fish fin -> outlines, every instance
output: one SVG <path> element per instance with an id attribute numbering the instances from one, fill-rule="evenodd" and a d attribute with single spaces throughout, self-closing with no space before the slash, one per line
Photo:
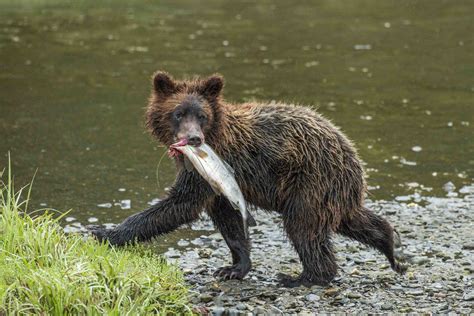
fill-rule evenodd
<path id="1" fill-rule="evenodd" d="M 234 175 L 235 175 L 235 171 L 226 161 L 222 159 L 222 161 L 224 164 L 227 170 L 233 174 Z"/>
<path id="2" fill-rule="evenodd" d="M 247 222 L 248 226 L 253 227 L 257 226 L 257 224 L 255 219 L 249 211 L 247 210 L 248 215 Z"/>
<path id="3" fill-rule="evenodd" d="M 248 217 L 247 218 L 247 222 L 248 226 L 252 227 L 257 226 L 256 220 L 255 219 L 252 215 L 247 208 L 247 213 Z M 236 210 L 240 210 L 240 209 L 237 204 L 234 203 L 229 200 L 229 202 L 234 209 Z"/>
<path id="4" fill-rule="evenodd" d="M 228 199 L 228 200 L 232 207 L 236 210 L 240 210 L 239 206 L 235 203 Z"/>
<path id="5" fill-rule="evenodd" d="M 186 169 L 188 172 L 192 172 L 194 169 L 194 167 L 190 160 L 186 157 L 184 157 L 184 165 Z"/>
<path id="6" fill-rule="evenodd" d="M 217 196 L 220 196 L 221 194 L 214 186 L 210 185 L 210 186 L 214 192 Z"/>

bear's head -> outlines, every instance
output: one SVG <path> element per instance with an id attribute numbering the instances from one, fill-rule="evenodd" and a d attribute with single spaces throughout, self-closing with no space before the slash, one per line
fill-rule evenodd
<path id="1" fill-rule="evenodd" d="M 153 87 L 146 114 L 146 123 L 148 128 L 153 135 L 157 137 L 159 141 L 168 146 L 178 141 L 185 140 L 189 145 L 198 146 L 215 136 L 219 128 L 222 117 L 222 107 L 220 103 L 220 96 L 224 83 L 223 78 L 219 75 L 213 75 L 207 78 L 203 79 L 198 78 L 190 80 L 176 81 L 171 76 L 164 72 L 158 71 L 153 76 Z"/>

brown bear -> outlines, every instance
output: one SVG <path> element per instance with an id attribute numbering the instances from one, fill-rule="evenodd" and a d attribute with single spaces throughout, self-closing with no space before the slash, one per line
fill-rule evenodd
<path id="1" fill-rule="evenodd" d="M 309 108 L 279 103 L 254 103 L 234 104 L 225 102 L 222 97 L 223 77 L 216 75 L 203 79 L 175 81 L 166 72 L 156 72 L 153 77 L 153 87 L 146 114 L 147 127 L 158 141 L 168 146 L 184 138 L 190 145 L 197 146 L 206 141 L 235 171 L 235 176 L 247 202 L 251 205 L 267 211 L 275 211 L 281 215 L 283 226 L 303 265 L 303 271 L 296 279 L 282 274 L 281 284 L 290 287 L 302 285 L 327 285 L 335 276 L 338 270 L 330 237 L 334 233 L 338 233 L 377 249 L 386 256 L 393 270 L 403 274 L 405 267 L 394 258 L 394 230 L 386 220 L 364 207 L 366 188 L 363 168 L 353 145 L 342 132 L 329 121 Z M 196 171 L 189 171 L 183 167 L 184 156 L 176 156 L 177 170 L 176 180 L 166 197 L 148 209 L 131 216 L 112 230 L 99 229 L 93 232 L 100 240 L 108 240 L 111 245 L 122 245 L 136 241 L 141 242 L 172 231 L 199 218 L 201 212 L 206 211 L 230 248 L 233 264 L 216 270 L 216 276 L 226 279 L 242 279 L 251 269 L 250 252 L 250 242 L 245 237 L 241 215 L 230 204 L 225 197 L 217 195 Z"/>

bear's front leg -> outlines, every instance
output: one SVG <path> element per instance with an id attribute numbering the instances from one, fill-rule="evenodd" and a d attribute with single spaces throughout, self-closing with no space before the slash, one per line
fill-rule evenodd
<path id="1" fill-rule="evenodd" d="M 156 236 L 168 233 L 183 225 L 198 219 L 203 207 L 214 194 L 210 186 L 196 173 L 183 170 L 179 173 L 175 183 L 171 189 L 167 197 L 148 209 L 130 216 L 112 230 L 100 229 L 93 230 L 92 233 L 98 239 L 102 241 L 107 240 L 113 245 L 122 246 L 128 243 L 148 241 Z"/>
<path id="2" fill-rule="evenodd" d="M 207 211 L 216 227 L 221 233 L 231 252 L 233 262 L 231 266 L 225 266 L 218 269 L 214 274 L 215 276 L 226 280 L 229 279 L 241 279 L 245 277 L 251 268 L 250 251 L 250 245 L 249 240 L 245 238 L 243 223 L 241 214 L 233 208 L 225 197 L 221 196 L 217 196 L 212 207 Z"/>

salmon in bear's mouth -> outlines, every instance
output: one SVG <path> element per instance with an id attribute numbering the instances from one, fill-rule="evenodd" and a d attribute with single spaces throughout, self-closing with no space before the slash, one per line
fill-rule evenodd
<path id="1" fill-rule="evenodd" d="M 171 145 L 170 146 L 168 152 L 169 157 L 172 158 L 176 158 L 182 154 L 181 152 L 175 149 L 175 147 L 178 147 L 187 145 L 188 141 L 188 140 L 184 138 Z"/>

